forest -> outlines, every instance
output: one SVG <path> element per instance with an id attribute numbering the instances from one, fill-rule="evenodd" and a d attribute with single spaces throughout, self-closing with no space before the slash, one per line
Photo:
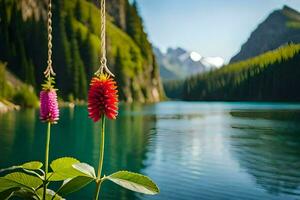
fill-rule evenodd
<path id="1" fill-rule="evenodd" d="M 80 0 L 71 1 L 67 0 L 53 0 L 53 65 L 57 75 L 57 86 L 60 98 L 67 101 L 85 100 L 87 95 L 88 82 L 99 66 L 100 44 L 100 11 L 94 1 Z M 117 10 L 118 12 L 109 12 L 107 23 L 107 40 L 108 62 L 109 66 L 116 75 L 117 81 L 119 85 L 119 93 L 121 100 L 128 102 L 155 102 L 160 100 L 163 94 L 159 76 L 158 68 L 152 51 L 152 47 L 143 28 L 142 20 L 138 13 L 136 3 L 130 4 L 128 0 L 124 0 L 122 4 L 114 4 L 109 1 L 108 6 L 111 11 Z M 0 0 L 0 61 L 6 64 L 6 69 L 10 72 L 15 75 L 17 79 L 34 88 L 35 93 L 40 90 L 40 86 L 42 82 L 43 72 L 46 66 L 47 52 L 47 39 L 46 14 L 47 8 L 43 1 L 39 1 L 36 7 L 28 8 L 23 6 L 29 6 L 21 0 L 12 0 L 10 1 Z M 4 98 L 14 101 L 6 92 L 2 92 L 0 98 Z M 121 17 L 117 14 L 121 12 L 125 14 Z M 120 24 L 120 21 L 124 21 L 125 26 Z"/>
<path id="2" fill-rule="evenodd" d="M 300 101 L 300 78 L 300 70 L 299 66 L 300 60 L 300 44 L 287 44 L 276 49 L 246 60 L 230 64 L 214 71 L 203 74 L 193 76 L 183 81 L 171 81 L 164 84 L 166 94 L 171 98 L 187 100 L 191 101 L 198 100 L 211 100 L 216 101 L 220 100 L 229 101 Z"/>

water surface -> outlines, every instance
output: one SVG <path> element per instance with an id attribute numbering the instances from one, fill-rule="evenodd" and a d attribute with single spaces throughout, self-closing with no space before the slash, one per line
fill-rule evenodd
<path id="1" fill-rule="evenodd" d="M 104 171 L 106 175 L 119 170 L 124 169 L 145 174 L 151 177 L 160 187 L 161 193 L 155 196 L 144 196 L 126 190 L 107 182 L 103 184 L 102 193 L 106 200 L 121 199 L 127 200 L 154 199 L 160 200 L 229 199 L 278 199 L 287 200 L 300 198 L 300 104 L 262 103 L 226 103 L 218 102 L 212 103 L 204 102 L 200 103 L 192 102 L 166 102 L 153 105 L 122 105 L 119 117 L 116 121 L 110 121 L 107 127 Z M 0 168 L 32 160 L 44 160 L 45 125 L 38 120 L 38 110 L 24 110 L 23 111 L 0 114 Z M 61 118 L 58 124 L 52 130 L 50 160 L 64 156 L 72 156 L 97 167 L 100 138 L 100 126 L 91 122 L 87 117 L 86 107 L 77 107 L 73 109 L 65 108 L 61 110 Z M 92 199 L 95 185 L 91 184 L 82 191 L 71 196 L 66 199 Z"/>

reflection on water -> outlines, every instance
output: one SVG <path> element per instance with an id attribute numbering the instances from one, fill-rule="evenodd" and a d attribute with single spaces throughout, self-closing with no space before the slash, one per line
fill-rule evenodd
<path id="1" fill-rule="evenodd" d="M 144 196 L 128 191 L 109 183 L 104 183 L 102 193 L 105 199 L 156 199 L 160 200 L 171 199 L 179 200 L 212 199 L 293 199 L 300 198 L 300 174 L 298 170 L 300 166 L 300 104 L 234 103 L 208 103 L 167 102 L 154 105 L 122 105 L 118 120 L 109 122 L 107 128 L 104 171 L 106 175 L 121 169 L 125 169 L 146 174 L 156 181 L 162 192 L 156 196 Z M 0 168 L 30 160 L 43 160 L 46 125 L 41 123 L 38 119 L 38 112 L 33 110 L 0 114 Z M 50 157 L 52 159 L 64 156 L 73 156 L 94 166 L 98 164 L 98 157 L 100 138 L 99 134 L 100 126 L 91 122 L 84 107 L 77 107 L 73 109 L 65 108 L 61 110 L 61 118 L 58 125 L 53 128 Z M 95 186 L 91 184 L 82 191 L 67 199 L 91 199 Z"/>
<path id="2" fill-rule="evenodd" d="M 35 110 L 30 109 L 18 112 L 13 112 L 7 113 L 3 115 L 0 114 L 0 152 L 0 165 L 2 168 L 3 164 L 1 163 L 12 164 L 16 160 L 20 160 L 20 161 L 24 160 L 22 155 L 19 153 L 30 155 L 34 144 L 35 130 L 35 118 L 36 120 Z M 26 145 L 23 145 L 23 141 L 26 141 Z"/>
<path id="3" fill-rule="evenodd" d="M 286 194 L 294 195 L 299 197 L 300 195 L 298 188 L 300 184 L 300 153 L 299 149 L 300 145 L 300 129 L 299 125 L 300 113 L 299 111 L 290 112 L 282 111 L 266 111 L 262 112 L 231 112 L 231 115 L 235 118 L 231 126 L 236 130 L 233 131 L 231 136 L 232 150 L 240 164 L 249 174 L 255 178 L 256 183 L 262 187 L 267 191 L 275 195 Z"/>

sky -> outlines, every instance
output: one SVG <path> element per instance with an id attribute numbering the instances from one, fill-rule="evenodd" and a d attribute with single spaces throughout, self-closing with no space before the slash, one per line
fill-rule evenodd
<path id="1" fill-rule="evenodd" d="M 165 52 L 168 47 L 181 47 L 189 51 L 193 51 L 197 52 L 203 56 L 219 56 L 225 59 L 225 62 L 228 62 L 232 56 L 239 52 L 241 46 L 248 38 L 253 30 L 274 10 L 279 9 L 286 5 L 300 11 L 300 0 L 137 0 L 139 11 L 144 23 L 145 29 L 153 45 Z"/>

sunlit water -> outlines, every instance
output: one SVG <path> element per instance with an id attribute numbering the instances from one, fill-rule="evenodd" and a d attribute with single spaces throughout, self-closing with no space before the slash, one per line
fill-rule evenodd
<path id="1" fill-rule="evenodd" d="M 151 177 L 160 187 L 161 193 L 155 196 L 144 196 L 126 190 L 107 182 L 103 184 L 101 192 L 105 199 L 120 199 L 124 200 L 145 199 L 169 200 L 220 199 L 300 199 L 300 104 L 241 103 L 205 103 L 165 102 L 153 105 L 137 106 L 122 106 L 119 117 L 116 121 L 110 122 L 107 126 L 104 173 L 107 175 L 115 171 L 124 169 L 145 174 Z M 43 161 L 46 125 L 39 122 L 38 111 L 32 110 L 0 114 L 0 168 L 24 162 L 30 160 L 39 160 Z M 61 110 L 61 118 L 58 125 L 53 128 L 51 143 L 51 160 L 62 156 L 72 156 L 97 167 L 100 138 L 99 133 L 99 124 L 94 124 L 87 117 L 86 107 L 77 107 L 73 109 L 65 108 Z M 82 191 L 66 198 L 68 199 L 91 199 L 94 192 L 95 185 L 91 184 Z"/>

